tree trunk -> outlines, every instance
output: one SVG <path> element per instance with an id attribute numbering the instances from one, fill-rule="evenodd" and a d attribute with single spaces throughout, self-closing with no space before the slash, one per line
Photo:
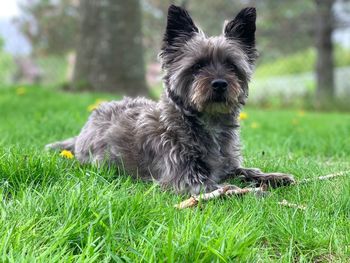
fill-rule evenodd
<path id="1" fill-rule="evenodd" d="M 145 74 L 142 43 L 141 16 L 140 4 L 138 0 L 80 0 L 80 33 L 78 41 L 77 55 L 74 72 L 73 83 L 73 88 L 77 90 L 87 90 L 113 92 L 121 93 L 133 96 L 147 93 L 147 88 L 145 80 Z"/>
<path id="2" fill-rule="evenodd" d="M 333 18 L 332 7 L 335 0 L 315 0 L 317 8 L 316 25 L 316 37 L 317 59 L 316 71 L 317 79 L 317 84 L 316 97 L 319 103 L 324 104 L 333 100 L 335 94 L 334 75 L 333 48 L 332 38 L 333 26 Z"/>

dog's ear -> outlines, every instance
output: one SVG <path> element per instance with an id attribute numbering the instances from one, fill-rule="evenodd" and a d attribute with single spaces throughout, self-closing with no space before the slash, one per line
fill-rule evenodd
<path id="1" fill-rule="evenodd" d="M 198 28 L 197 28 L 192 19 L 186 10 L 180 7 L 171 4 L 168 10 L 168 14 L 166 30 L 164 37 L 164 45 L 169 46 L 178 45 L 179 43 L 183 43 L 189 40 L 194 34 L 199 32 Z"/>
<path id="2" fill-rule="evenodd" d="M 227 23 L 224 29 L 224 33 L 225 37 L 231 39 L 240 41 L 243 47 L 248 54 L 255 53 L 255 42 L 256 20 L 256 9 L 253 7 L 249 7 L 241 10 L 234 19 Z"/>

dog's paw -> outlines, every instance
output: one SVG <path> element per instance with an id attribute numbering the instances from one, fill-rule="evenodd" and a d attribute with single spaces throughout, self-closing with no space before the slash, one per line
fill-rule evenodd
<path id="1" fill-rule="evenodd" d="M 265 173 L 258 169 L 254 168 L 239 168 L 235 170 L 235 174 L 241 176 L 243 180 L 250 182 L 254 182 L 257 185 L 266 184 L 272 187 L 286 186 L 295 183 L 294 177 L 293 176 L 289 174 L 279 173 Z"/>
<path id="2" fill-rule="evenodd" d="M 257 180 L 261 185 L 261 183 L 266 184 L 272 187 L 274 187 L 287 186 L 295 183 L 295 180 L 293 176 L 289 174 L 279 173 L 262 173 L 257 179 Z"/>

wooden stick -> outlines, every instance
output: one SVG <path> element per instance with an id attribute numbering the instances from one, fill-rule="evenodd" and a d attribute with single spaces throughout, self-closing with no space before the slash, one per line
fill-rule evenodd
<path id="1" fill-rule="evenodd" d="M 299 209 L 302 210 L 306 210 L 306 206 L 302 205 L 298 205 L 298 204 L 291 203 L 284 199 L 285 200 L 283 200 L 280 202 L 278 202 L 279 205 L 288 207 L 293 208 Z"/>
<path id="2" fill-rule="evenodd" d="M 208 201 L 208 200 L 217 198 L 221 196 L 242 195 L 249 193 L 259 193 L 266 192 L 268 186 L 264 185 L 263 186 L 255 188 L 240 188 L 236 186 L 225 186 L 214 191 L 200 195 L 195 195 L 184 201 L 179 204 L 175 205 L 175 208 L 182 209 L 183 209 L 196 206 L 199 202 L 200 200 L 203 201 Z"/>
<path id="3" fill-rule="evenodd" d="M 224 187 L 222 188 L 216 189 L 216 190 L 212 192 L 206 193 L 202 195 L 191 196 L 190 198 L 178 204 L 174 206 L 179 209 L 183 209 L 195 206 L 198 204 L 199 200 L 207 200 L 211 199 L 216 198 L 225 194 L 229 189 L 228 187 Z"/>
<path id="4" fill-rule="evenodd" d="M 245 194 L 250 193 L 262 194 L 267 192 L 268 186 L 265 184 L 264 184 L 259 187 L 251 188 L 239 188 L 239 187 L 232 189 L 226 190 L 228 191 L 224 194 L 227 196 L 234 195 L 241 195 Z"/>
<path id="5" fill-rule="evenodd" d="M 216 190 L 212 192 L 193 196 L 186 200 L 174 206 L 175 208 L 179 209 L 183 209 L 193 207 L 197 205 L 201 201 L 206 201 L 217 198 L 222 196 L 243 195 L 249 193 L 256 193 L 260 194 L 267 193 L 267 185 L 262 185 L 261 187 L 251 188 L 240 188 L 236 186 L 225 186 Z M 295 182 L 293 185 L 308 183 L 319 180 L 327 180 L 342 176 L 350 176 L 350 170 L 346 170 L 348 171 L 343 171 L 327 175 L 314 178 L 308 178 Z M 278 204 L 282 205 L 302 209 L 306 209 L 302 206 L 299 206 L 294 204 L 290 204 L 284 200 Z"/>
<path id="6" fill-rule="evenodd" d="M 350 175 L 350 170 L 346 170 L 348 171 L 342 171 L 335 173 L 327 175 L 314 178 L 307 178 L 299 181 L 294 184 L 301 184 L 308 183 L 319 180 L 327 180 L 335 178 L 335 177 L 348 176 Z"/>

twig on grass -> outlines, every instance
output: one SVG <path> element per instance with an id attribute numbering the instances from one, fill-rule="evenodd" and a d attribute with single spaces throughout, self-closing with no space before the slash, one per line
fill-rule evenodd
<path id="1" fill-rule="evenodd" d="M 215 190 L 215 191 L 207 193 L 201 195 L 197 195 L 193 196 L 186 200 L 174 206 L 176 207 L 174 208 L 183 209 L 196 206 L 199 202 L 200 200 L 203 201 L 208 201 L 208 200 L 217 198 L 223 196 L 239 195 L 243 195 L 249 193 L 261 193 L 266 192 L 267 188 L 266 184 L 261 186 L 262 187 L 250 188 L 240 188 L 236 186 L 225 186 L 221 188 Z"/>
<path id="2" fill-rule="evenodd" d="M 298 204 L 291 203 L 284 199 L 285 200 L 283 200 L 280 202 L 278 202 L 279 205 L 288 207 L 293 208 L 299 209 L 302 210 L 306 210 L 306 206 L 302 205 L 298 205 Z"/>
<path id="3" fill-rule="evenodd" d="M 197 205 L 201 201 L 206 201 L 217 198 L 222 196 L 243 195 L 249 193 L 255 193 L 262 194 L 267 193 L 267 185 L 263 184 L 261 187 L 251 188 L 240 188 L 236 186 L 225 186 L 214 191 L 200 195 L 195 195 L 184 201 L 174 206 L 175 208 L 179 209 L 183 209 L 193 207 Z M 298 185 L 320 180 L 327 180 L 342 176 L 350 176 L 350 170 L 346 171 L 343 171 L 327 175 L 314 178 L 309 178 L 298 181 L 291 185 Z M 285 199 L 284 201 L 277 203 L 284 206 L 292 207 L 304 210 L 307 208 L 305 206 L 289 203 Z"/>
<path id="4" fill-rule="evenodd" d="M 338 177 L 345 176 L 349 176 L 350 174 L 350 170 L 346 170 L 348 171 L 342 171 L 335 173 L 327 175 L 314 178 L 309 178 L 303 179 L 293 184 L 301 184 L 313 182 L 313 181 L 326 180 L 332 179 Z"/>

